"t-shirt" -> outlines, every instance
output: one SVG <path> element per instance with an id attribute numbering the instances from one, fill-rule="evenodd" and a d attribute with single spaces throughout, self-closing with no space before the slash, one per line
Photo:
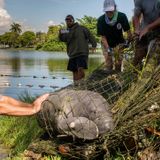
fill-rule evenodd
<path id="1" fill-rule="evenodd" d="M 105 18 L 105 14 L 98 18 L 97 29 L 97 34 L 103 36 L 105 36 L 107 40 L 110 47 L 114 47 L 119 44 L 124 42 L 123 31 L 125 32 L 129 30 L 130 28 L 130 27 L 127 17 L 124 13 L 120 12 L 118 12 L 117 22 L 112 26 L 106 23 Z"/>
<path id="2" fill-rule="evenodd" d="M 160 17 L 160 0 L 135 0 L 135 4 L 134 13 L 135 16 L 140 16 L 141 14 L 143 15 L 142 28 L 149 24 L 153 22 L 158 18 Z"/>

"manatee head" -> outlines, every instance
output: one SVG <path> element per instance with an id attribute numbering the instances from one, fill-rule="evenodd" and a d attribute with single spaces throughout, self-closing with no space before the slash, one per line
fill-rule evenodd
<path id="1" fill-rule="evenodd" d="M 90 140 L 98 138 L 99 134 L 99 131 L 97 125 L 92 121 L 85 117 L 71 117 L 67 119 L 63 119 L 62 117 L 59 117 L 57 123 L 58 121 L 58 125 L 59 133 L 63 133 L 75 137 L 86 140 Z"/>

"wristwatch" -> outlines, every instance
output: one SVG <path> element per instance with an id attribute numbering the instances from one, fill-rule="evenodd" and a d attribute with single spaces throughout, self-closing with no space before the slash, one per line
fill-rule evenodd
<path id="1" fill-rule="evenodd" d="M 108 54 L 109 53 L 111 52 L 111 48 L 109 46 L 107 49 Z"/>

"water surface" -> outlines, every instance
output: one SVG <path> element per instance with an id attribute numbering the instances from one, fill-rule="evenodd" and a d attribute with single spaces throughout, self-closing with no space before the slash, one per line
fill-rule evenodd
<path id="1" fill-rule="evenodd" d="M 67 63 L 68 59 L 67 55 L 65 53 L 57 52 L 32 51 L 16 50 L 0 50 L 0 94 L 1 94 L 17 98 L 25 93 L 31 94 L 29 95 L 36 96 L 48 92 L 53 92 L 72 83 L 72 73 L 66 70 Z M 91 72 L 103 62 L 103 56 L 100 54 L 90 54 L 89 59 L 89 69 L 87 70 L 87 74 L 91 73 Z"/>

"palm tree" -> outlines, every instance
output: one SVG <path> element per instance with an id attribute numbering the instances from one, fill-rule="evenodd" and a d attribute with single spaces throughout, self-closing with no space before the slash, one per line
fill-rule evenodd
<path id="1" fill-rule="evenodd" d="M 21 27 L 21 25 L 17 23 L 13 22 L 11 25 L 10 31 L 15 33 L 20 34 L 22 32 Z"/>
<path id="2" fill-rule="evenodd" d="M 22 32 L 21 27 L 21 25 L 17 23 L 13 22 L 11 25 L 10 32 L 11 30 L 10 34 L 11 32 L 10 41 L 10 46 L 12 47 L 16 47 L 17 46 L 17 42 L 20 34 Z"/>

